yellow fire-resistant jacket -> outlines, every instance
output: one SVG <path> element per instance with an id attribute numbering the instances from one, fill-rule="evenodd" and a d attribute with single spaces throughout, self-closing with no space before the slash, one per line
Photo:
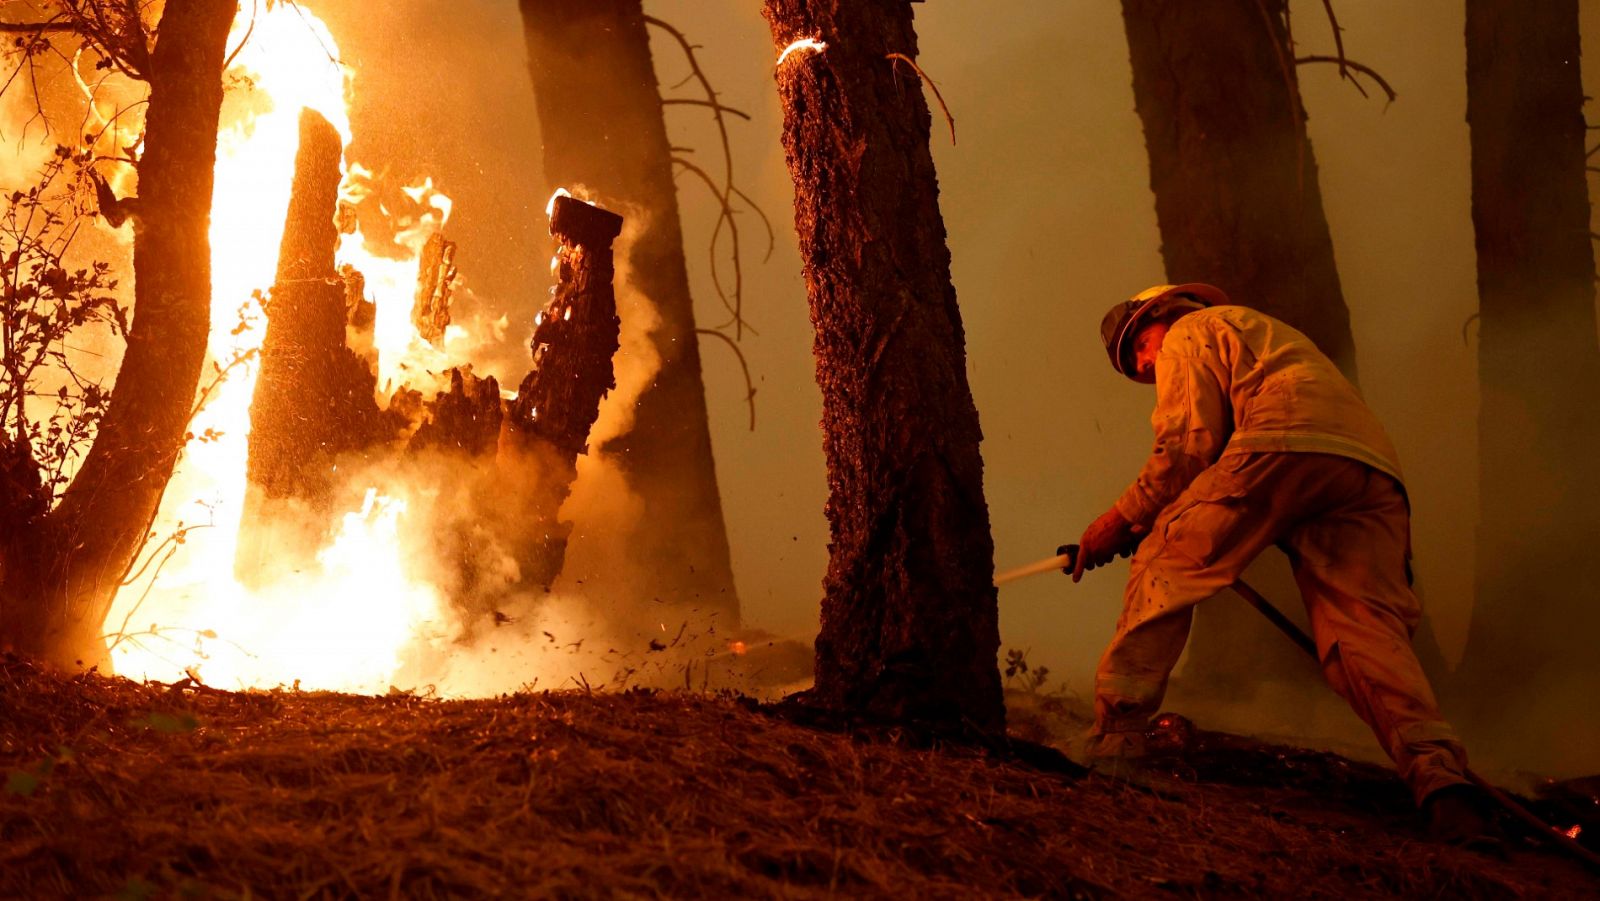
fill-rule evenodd
<path id="1" fill-rule="evenodd" d="M 1155 364 L 1157 402 L 1152 418 L 1155 434 L 1154 450 L 1134 483 L 1119 497 L 1115 508 L 1130 522 L 1148 527 L 1200 472 L 1226 454 L 1265 452 L 1309 452 L 1333 454 L 1363 462 L 1403 482 L 1397 453 L 1376 417 L 1341 372 L 1306 336 L 1279 320 L 1243 306 L 1217 306 L 1187 314 L 1171 325 Z"/>

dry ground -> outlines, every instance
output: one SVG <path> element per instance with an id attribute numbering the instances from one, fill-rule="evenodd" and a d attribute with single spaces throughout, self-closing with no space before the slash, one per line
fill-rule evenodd
<path id="1" fill-rule="evenodd" d="M 957 745 L 891 727 L 834 723 L 830 731 L 739 699 L 682 693 L 542 693 L 453 702 L 282 691 L 239 693 L 84 676 L 68 680 L 6 656 L 0 665 L 0 894 L 9 897 L 746 897 L 1383 897 L 1576 897 L 1600 893 L 1600 882 L 1569 861 L 1516 844 L 1505 861 L 1424 841 L 1400 784 L 1385 771 L 1334 757 L 1213 736 L 1192 745 L 1191 754 L 1127 778 L 1080 774 L 1041 755 Z M 1039 728 L 1051 710 L 1014 715 L 1023 727 Z"/>

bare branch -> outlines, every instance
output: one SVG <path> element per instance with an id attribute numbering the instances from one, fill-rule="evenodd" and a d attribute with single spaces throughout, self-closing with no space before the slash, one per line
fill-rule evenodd
<path id="1" fill-rule="evenodd" d="M 748 121 L 751 119 L 750 115 L 733 107 L 729 107 L 713 101 L 689 98 L 670 98 L 661 100 L 662 105 L 693 105 L 709 107 L 722 112 L 732 114 Z"/>
<path id="2" fill-rule="evenodd" d="M 695 47 L 681 31 L 665 21 L 646 15 L 643 21 L 666 32 L 678 42 L 690 67 L 693 78 L 699 82 L 706 96 L 707 105 L 711 110 L 723 151 L 724 173 L 720 190 L 708 177 L 708 184 L 721 199 L 723 210 L 712 239 L 714 261 L 716 241 L 724 220 L 733 225 L 729 200 L 734 180 L 731 147 L 723 106 L 717 100 L 718 95 L 699 63 Z M 734 243 L 733 258 L 735 273 L 735 285 L 731 300 L 724 293 L 713 264 L 712 271 L 714 285 L 725 305 L 730 307 L 733 317 L 731 323 L 735 329 L 735 339 L 741 338 L 745 325 L 742 315 L 742 266 L 738 251 L 737 228 L 729 228 Z"/>
<path id="3" fill-rule="evenodd" d="M 721 331 L 711 329 L 697 328 L 695 333 L 716 337 L 725 343 L 734 353 L 742 371 L 747 389 L 746 400 L 749 410 L 749 430 L 754 432 L 756 423 L 756 411 L 754 401 L 756 390 L 753 384 L 746 358 L 738 344 Z"/>
<path id="4" fill-rule="evenodd" d="M 886 55 L 886 59 L 896 62 L 904 62 L 911 66 L 922 82 L 926 83 L 932 91 L 944 114 L 948 124 L 953 146 L 956 142 L 955 125 L 953 116 L 935 83 L 920 67 L 916 62 L 906 55 L 897 52 Z"/>
<path id="5" fill-rule="evenodd" d="M 1383 77 L 1370 67 L 1360 63 L 1340 57 L 1332 57 L 1320 55 L 1311 55 L 1294 59 L 1296 64 L 1319 63 L 1337 63 L 1342 70 L 1347 69 L 1353 70 L 1370 78 L 1382 89 L 1391 103 L 1397 99 L 1397 93 Z M 1347 76 L 1364 97 L 1367 93 L 1353 76 Z"/>
<path id="6" fill-rule="evenodd" d="M 710 273 L 716 293 L 731 317 L 729 321 L 718 326 L 719 329 L 734 325 L 749 326 L 743 323 L 737 299 L 741 296 L 742 282 L 742 271 L 738 265 L 739 237 L 737 225 L 728 195 L 703 168 L 679 157 L 672 157 L 672 163 L 701 179 L 712 193 L 720 205 L 719 214 L 709 243 L 710 263 Z M 735 260 L 735 286 L 731 295 L 723 288 L 716 264 L 716 252 L 722 230 L 726 224 L 732 241 Z"/>
<path id="7" fill-rule="evenodd" d="M 79 27 L 71 23 L 51 20 L 44 22 L 33 23 L 17 22 L 0 22 L 0 33 L 32 34 L 77 32 Z"/>

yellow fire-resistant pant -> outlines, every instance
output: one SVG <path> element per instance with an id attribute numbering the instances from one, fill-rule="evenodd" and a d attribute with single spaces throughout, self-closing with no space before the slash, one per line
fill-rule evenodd
<path id="1" fill-rule="evenodd" d="M 1275 543 L 1287 551 L 1309 616 L 1325 678 L 1374 732 L 1419 801 L 1437 788 L 1465 781 L 1465 749 L 1443 717 L 1409 641 L 1422 616 L 1419 601 L 1408 585 L 1409 508 L 1393 478 L 1356 460 L 1321 453 L 1241 453 L 1223 455 L 1161 513 L 1133 559 L 1123 612 L 1096 676 L 1097 732 L 1142 730 L 1163 699 L 1169 675 L 1186 644 L 1195 605 L 1229 586 L 1258 554 Z"/>

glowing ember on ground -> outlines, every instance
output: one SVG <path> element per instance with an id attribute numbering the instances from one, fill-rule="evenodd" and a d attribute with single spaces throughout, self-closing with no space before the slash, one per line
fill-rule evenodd
<path id="1" fill-rule="evenodd" d="M 1582 825 L 1574 825 L 1565 831 L 1564 834 L 1571 839 L 1577 839 L 1582 832 Z"/>

